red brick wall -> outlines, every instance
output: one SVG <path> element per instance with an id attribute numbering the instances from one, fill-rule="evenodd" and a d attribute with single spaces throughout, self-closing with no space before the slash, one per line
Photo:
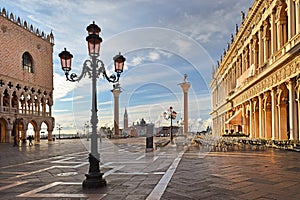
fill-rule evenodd
<path id="1" fill-rule="evenodd" d="M 0 76 L 7 76 L 19 79 L 28 83 L 28 85 L 33 84 L 38 85 L 41 87 L 52 90 L 53 88 L 53 45 L 48 41 L 35 34 L 35 33 L 25 29 L 23 27 L 0 15 Z M 24 52 L 29 52 L 32 57 L 33 61 L 33 73 L 28 72 L 23 70 L 22 61 L 22 56 Z"/>

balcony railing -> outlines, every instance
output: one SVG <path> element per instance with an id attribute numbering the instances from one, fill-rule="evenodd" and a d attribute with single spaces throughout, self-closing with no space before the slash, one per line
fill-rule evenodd
<path id="1" fill-rule="evenodd" d="M 24 109 L 20 109 L 18 110 L 17 108 L 13 108 L 5 106 L 0 106 L 0 113 L 7 114 L 18 114 L 26 116 L 41 116 L 50 117 L 50 112 L 41 112 L 29 110 L 26 111 L 26 113 Z"/>

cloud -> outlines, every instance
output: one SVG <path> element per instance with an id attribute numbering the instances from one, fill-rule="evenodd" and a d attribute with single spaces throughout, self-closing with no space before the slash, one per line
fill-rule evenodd
<path id="1" fill-rule="evenodd" d="M 75 96 L 77 97 L 65 98 L 58 100 L 62 102 L 74 101 L 84 98 L 83 96 Z"/>
<path id="2" fill-rule="evenodd" d="M 54 100 L 59 99 L 66 96 L 66 95 L 74 89 L 75 85 L 76 84 L 66 81 L 66 77 L 64 76 L 59 75 L 61 74 L 54 73 L 53 79 L 54 79 L 54 95 Z"/>

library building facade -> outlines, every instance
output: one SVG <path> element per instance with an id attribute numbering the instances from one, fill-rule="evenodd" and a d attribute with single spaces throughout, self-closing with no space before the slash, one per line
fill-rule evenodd
<path id="1" fill-rule="evenodd" d="M 292 140 L 299 141 L 300 131 L 300 45 L 300 0 L 255 0 L 253 4 L 246 15 L 242 11 L 242 20 L 240 27 L 236 24 L 235 33 L 231 35 L 231 41 L 228 45 L 216 67 L 213 68 L 212 79 L 210 84 L 212 92 L 212 106 L 213 134 L 216 136 L 233 133 L 242 133 L 252 138 L 256 138 L 274 140 Z"/>

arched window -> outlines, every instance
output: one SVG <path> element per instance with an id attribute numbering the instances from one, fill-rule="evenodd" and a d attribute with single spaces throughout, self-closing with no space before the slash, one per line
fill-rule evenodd
<path id="1" fill-rule="evenodd" d="M 33 61 L 31 55 L 27 52 L 25 52 L 22 57 L 22 62 L 23 70 L 24 70 L 28 72 L 33 73 Z"/>

